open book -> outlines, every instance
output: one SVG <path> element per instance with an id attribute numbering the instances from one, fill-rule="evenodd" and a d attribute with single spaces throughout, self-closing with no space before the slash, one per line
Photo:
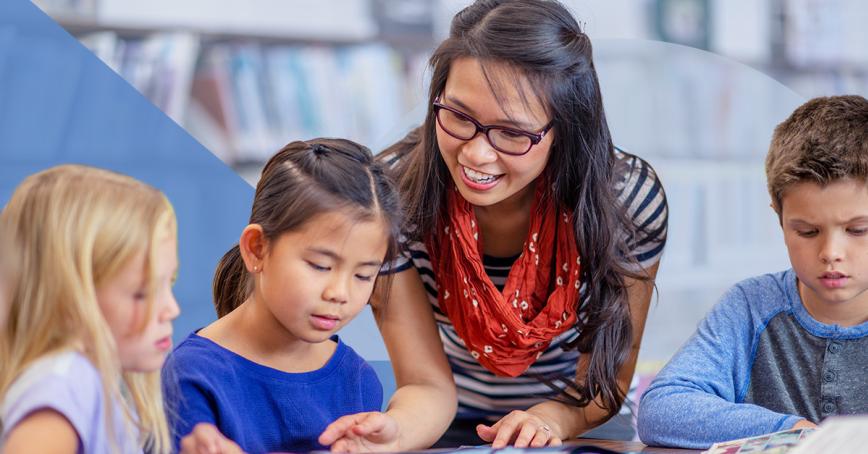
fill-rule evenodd
<path id="1" fill-rule="evenodd" d="M 840 416 L 829 418 L 823 421 L 817 429 L 794 429 L 715 444 L 702 454 L 740 454 L 744 453 L 763 454 L 805 454 L 828 453 L 844 454 L 868 452 L 868 416 Z"/>

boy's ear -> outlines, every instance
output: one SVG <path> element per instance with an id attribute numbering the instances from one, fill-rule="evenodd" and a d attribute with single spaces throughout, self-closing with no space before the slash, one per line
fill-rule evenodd
<path id="1" fill-rule="evenodd" d="M 261 225 L 257 224 L 249 224 L 243 231 L 239 240 L 239 249 L 246 268 L 248 272 L 256 272 L 260 271 L 267 251 L 267 242 Z"/>

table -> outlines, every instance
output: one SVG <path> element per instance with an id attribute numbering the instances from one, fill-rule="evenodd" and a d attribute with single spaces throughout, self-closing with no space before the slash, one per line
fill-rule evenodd
<path id="1" fill-rule="evenodd" d="M 649 447 L 640 442 L 632 441 L 620 441 L 593 439 L 588 439 L 580 438 L 566 443 L 567 445 L 591 445 L 622 452 L 634 452 L 654 454 L 677 454 L 700 453 L 703 451 L 701 450 L 655 447 Z"/>

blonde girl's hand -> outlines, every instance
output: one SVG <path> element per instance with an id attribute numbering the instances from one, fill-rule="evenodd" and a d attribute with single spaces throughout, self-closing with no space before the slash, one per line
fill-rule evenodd
<path id="1" fill-rule="evenodd" d="M 199 423 L 194 427 L 193 431 L 182 439 L 180 446 L 180 454 L 242 454 L 243 452 L 239 446 L 224 436 L 214 425 L 206 423 Z"/>
<path id="2" fill-rule="evenodd" d="M 379 412 L 366 412 L 341 417 L 328 426 L 319 437 L 318 442 L 325 446 L 330 446 L 331 452 L 379 452 L 388 451 L 395 452 L 400 450 L 398 444 L 399 427 L 395 419 L 385 413 Z"/>
<path id="3" fill-rule="evenodd" d="M 501 448 L 511 444 L 518 448 L 533 447 L 556 446 L 562 445 L 562 441 L 556 433 L 554 428 L 540 417 L 526 411 L 515 410 L 505 416 L 491 426 L 481 424 L 477 426 L 477 433 L 483 440 L 492 444 L 492 448 Z"/>

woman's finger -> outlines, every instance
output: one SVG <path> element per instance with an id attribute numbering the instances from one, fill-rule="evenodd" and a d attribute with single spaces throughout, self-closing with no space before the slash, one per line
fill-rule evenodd
<path id="1" fill-rule="evenodd" d="M 482 424 L 478 424 L 476 427 L 477 434 L 482 440 L 486 442 L 490 442 L 494 439 L 497 434 L 497 430 L 493 426 L 489 426 Z"/>
<path id="2" fill-rule="evenodd" d="M 536 422 L 530 419 L 526 419 L 521 426 L 517 436 L 513 445 L 517 448 L 524 448 L 528 447 L 531 441 L 535 436 L 541 430 Z"/>
<path id="3" fill-rule="evenodd" d="M 547 425 L 542 425 L 537 428 L 533 437 L 530 441 L 528 446 L 533 447 L 543 447 L 547 445 L 552 437 L 551 434 L 551 430 Z"/>
<path id="4" fill-rule="evenodd" d="M 508 416 L 499 421 L 500 425 L 497 430 L 497 434 L 492 442 L 492 448 L 501 448 L 507 446 L 514 439 L 518 429 L 519 423 L 514 417 Z"/>

